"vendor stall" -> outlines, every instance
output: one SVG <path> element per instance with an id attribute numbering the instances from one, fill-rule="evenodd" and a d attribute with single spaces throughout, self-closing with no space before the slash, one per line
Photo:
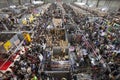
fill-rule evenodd
<path id="1" fill-rule="evenodd" d="M 12 34 L 5 33 L 7 34 L 3 33 L 5 34 L 0 34 L 0 41 L 1 45 L 0 46 L 0 57 L 1 61 L 0 64 L 1 62 L 0 66 L 0 70 L 2 70 L 6 71 L 7 69 L 12 63 L 16 57 L 18 54 L 19 56 L 19 51 L 21 46 L 23 45 L 21 44 L 24 44 L 24 40 L 25 41 L 29 42 L 31 39 L 29 34 L 27 32 L 27 34 L 23 36 L 23 34 L 17 33 L 19 34 L 11 33 Z M 5 37 L 7 38 L 4 38 Z"/>

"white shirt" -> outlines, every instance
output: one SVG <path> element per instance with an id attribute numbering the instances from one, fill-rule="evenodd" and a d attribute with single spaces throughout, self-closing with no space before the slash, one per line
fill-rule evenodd
<path id="1" fill-rule="evenodd" d="M 42 43 L 43 50 L 45 50 L 46 46 L 46 44 Z"/>
<path id="2" fill-rule="evenodd" d="M 83 55 L 87 55 L 88 54 L 86 49 L 82 49 L 82 51 Z"/>
<path id="3" fill-rule="evenodd" d="M 99 35 L 104 36 L 106 35 L 106 32 L 100 32 L 102 33 Z"/>
<path id="4" fill-rule="evenodd" d="M 40 61 L 44 60 L 43 59 L 43 55 L 41 53 L 39 56 Z"/>
<path id="5" fill-rule="evenodd" d="M 93 65 L 96 65 L 94 57 L 93 59 L 92 57 L 91 62 Z"/>

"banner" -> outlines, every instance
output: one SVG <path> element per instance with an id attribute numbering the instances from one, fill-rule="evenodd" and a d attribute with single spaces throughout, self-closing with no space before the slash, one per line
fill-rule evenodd
<path id="1" fill-rule="evenodd" d="M 25 20 L 22 20 L 22 24 L 25 25 L 27 25 L 27 20 L 23 19 Z"/>
<path id="2" fill-rule="evenodd" d="M 31 38 L 29 34 L 26 34 L 27 41 L 30 42 L 31 42 Z"/>
<path id="3" fill-rule="evenodd" d="M 38 14 L 35 14 L 36 17 L 40 16 L 39 12 Z"/>
<path id="4" fill-rule="evenodd" d="M 8 41 L 3 45 L 6 51 L 8 51 L 12 46 L 11 42 L 9 41 Z"/>
<path id="5" fill-rule="evenodd" d="M 21 34 L 17 34 L 19 40 L 22 41 L 24 38 L 25 37 Z"/>
<path id="6" fill-rule="evenodd" d="M 15 41 L 14 42 L 14 43 L 16 46 L 19 45 L 20 41 L 19 39 Z"/>
<path id="7" fill-rule="evenodd" d="M 29 34 L 27 33 L 25 33 L 23 34 L 25 39 L 27 42 L 31 42 L 31 38 Z"/>
<path id="8" fill-rule="evenodd" d="M 33 15 L 31 15 L 29 19 L 30 23 L 32 23 L 34 19 Z"/>

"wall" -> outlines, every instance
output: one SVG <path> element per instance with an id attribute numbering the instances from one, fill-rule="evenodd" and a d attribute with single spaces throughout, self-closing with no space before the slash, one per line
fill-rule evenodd
<path id="1" fill-rule="evenodd" d="M 19 5 L 19 0 L 0 0 L 0 8 L 9 7 L 7 6 L 14 5 Z M 30 0 L 21 0 L 22 5 L 23 4 L 28 3 L 30 3 Z"/>
<path id="2" fill-rule="evenodd" d="M 113 11 L 120 8 L 120 0 L 100 0 L 99 5 L 98 3 L 98 7 L 106 7 L 110 8 L 111 11 Z M 18 5 L 19 4 L 18 1 L 20 0 L 0 0 L 0 8 L 6 7 L 12 5 Z M 96 6 L 98 0 L 62 0 L 63 2 L 70 3 L 76 1 L 82 2 L 81 1 L 85 3 L 88 1 L 88 5 L 92 4 L 96 4 L 94 5 Z M 29 1 L 31 0 L 21 0 L 22 4 L 27 3 L 31 2 Z M 57 0 L 42 0 L 45 1 L 50 2 L 54 2 Z M 34 0 L 32 0 L 32 1 L 33 1 Z M 39 1 L 40 0 L 38 0 L 38 1 Z M 109 1 L 110 1 L 110 2 L 109 3 Z"/>
<path id="3" fill-rule="evenodd" d="M 118 10 L 120 7 L 120 0 L 99 0 L 99 1 L 98 7 L 102 8 L 105 7 L 110 9 L 110 11 Z M 88 5 L 94 4 L 95 7 L 97 4 L 97 2 L 98 0 L 88 0 Z M 87 0 L 82 0 L 82 2 L 86 3 Z M 81 2 L 81 0 L 76 0 L 79 2 Z"/>
<path id="4" fill-rule="evenodd" d="M 14 5 L 19 5 L 19 0 L 0 0 L 0 8 L 9 7 L 7 6 Z M 61 0 L 66 3 L 71 3 L 75 1 L 78 1 L 76 0 Z M 29 3 L 30 3 L 30 0 L 20 0 L 22 4 Z M 52 3 L 56 1 L 57 0 L 37 0 L 35 1 L 40 1 L 51 2 Z M 33 1 L 35 0 L 31 0 Z"/>
<path id="5" fill-rule="evenodd" d="M 2 8 L 8 6 L 7 1 L 5 0 L 1 0 L 0 3 L 0 8 Z"/>
<path id="6" fill-rule="evenodd" d="M 60 0 L 66 3 L 70 3 L 78 0 Z M 57 0 L 46 0 L 44 1 L 51 2 L 52 3 L 56 1 Z"/>
<path id="7" fill-rule="evenodd" d="M 30 3 L 30 0 L 21 0 L 22 4 L 29 3 Z M 32 0 L 32 1 L 33 1 L 34 0 Z"/>

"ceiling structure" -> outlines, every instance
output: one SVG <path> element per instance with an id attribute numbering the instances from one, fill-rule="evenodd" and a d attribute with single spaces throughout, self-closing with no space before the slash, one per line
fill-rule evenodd
<path id="1" fill-rule="evenodd" d="M 114 11 L 120 9 L 120 0 L 60 0 L 67 3 L 77 2 L 81 2 L 84 3 L 89 6 L 92 6 L 100 8 L 107 8 L 111 10 L 112 11 Z M 29 3 L 33 1 L 41 1 L 50 2 L 54 2 L 57 0 L 0 0 L 0 8 L 9 7 L 7 6 L 13 5 L 17 5 L 22 4 L 20 5 L 27 3 Z"/>

